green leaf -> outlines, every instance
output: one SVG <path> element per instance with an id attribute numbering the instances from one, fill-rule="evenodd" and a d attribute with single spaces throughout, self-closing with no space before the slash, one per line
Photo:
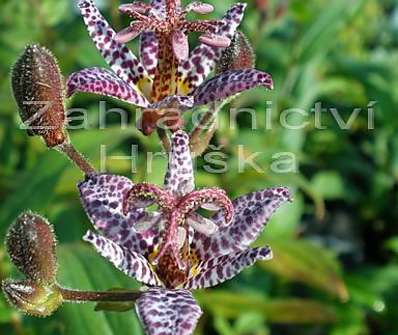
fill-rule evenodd
<path id="1" fill-rule="evenodd" d="M 139 288 L 137 283 L 117 270 L 109 263 L 89 248 L 80 244 L 66 244 L 60 248 L 59 253 L 60 266 L 59 269 L 59 281 L 61 285 L 69 288 L 87 290 L 106 290 L 110 287 L 123 287 L 127 289 Z M 95 312 L 93 303 L 89 304 L 66 304 L 52 317 L 60 321 L 65 325 L 65 334 L 90 334 L 112 335 L 127 334 L 126 329 L 131 334 L 138 335 L 143 334 L 138 320 L 133 311 L 129 311 L 125 313 Z"/>
<path id="2" fill-rule="evenodd" d="M 312 189 L 323 197 L 324 199 L 329 200 L 340 199 L 344 197 L 345 191 L 343 179 L 341 177 L 337 172 L 331 171 L 321 172 L 316 174 L 312 180 L 311 185 L 312 183 Z"/>
<path id="3" fill-rule="evenodd" d="M 348 293 L 344 282 L 340 274 L 340 267 L 334 255 L 329 251 L 308 241 L 282 238 L 280 239 L 272 239 L 267 241 L 273 250 L 274 258 L 270 261 L 259 263 L 261 267 L 291 281 L 299 282 L 319 289 L 339 298 L 345 302 L 348 298 Z"/>
<path id="4" fill-rule="evenodd" d="M 310 323 L 330 323 L 335 322 L 336 318 L 335 312 L 330 308 L 321 303 L 312 300 L 300 299 L 282 299 L 268 300 L 256 294 L 240 294 L 235 292 L 223 291 L 210 291 L 197 293 L 196 296 L 200 303 L 205 309 L 210 311 L 215 315 L 222 316 L 228 318 L 238 318 L 244 313 L 259 313 L 264 316 L 271 323 L 307 324 Z"/>
<path id="5" fill-rule="evenodd" d="M 9 197 L 5 199 L 0 210 L 0 222 L 4 223 L 0 228 L 0 237 L 4 236 L 7 226 L 17 217 L 19 213 L 27 209 L 35 211 L 40 211 L 42 215 L 47 213 L 48 207 L 53 199 L 56 187 L 63 174 L 69 169 L 75 169 L 69 160 L 58 152 L 48 150 L 37 160 L 37 164 L 30 170 L 17 177 L 13 191 Z M 108 152 L 126 138 L 132 135 L 127 131 L 122 131 L 118 128 L 111 128 L 104 131 L 97 130 L 77 133 L 72 139 L 74 144 L 84 155 L 88 155 L 90 159 L 97 158 L 98 160 L 100 153 L 100 145 L 103 144 L 107 146 Z M 69 182 L 76 184 L 76 181 Z"/>

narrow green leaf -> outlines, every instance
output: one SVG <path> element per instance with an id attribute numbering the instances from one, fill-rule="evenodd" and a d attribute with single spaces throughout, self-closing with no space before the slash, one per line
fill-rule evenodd
<path id="1" fill-rule="evenodd" d="M 299 282 L 319 289 L 339 298 L 343 301 L 348 300 L 348 294 L 346 286 L 340 274 L 340 267 L 334 255 L 329 251 L 308 241 L 282 238 L 269 240 L 267 242 L 272 248 L 274 256 L 273 260 L 259 263 L 261 267 L 291 281 Z"/>

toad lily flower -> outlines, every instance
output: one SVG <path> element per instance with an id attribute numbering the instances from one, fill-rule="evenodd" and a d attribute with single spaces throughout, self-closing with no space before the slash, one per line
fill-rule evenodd
<path id="1" fill-rule="evenodd" d="M 158 127 L 159 120 L 167 114 L 177 111 L 178 116 L 174 123 L 165 125 L 173 129 L 181 127 L 180 113 L 194 107 L 225 99 L 244 91 L 259 86 L 272 89 L 272 80 L 269 74 L 253 69 L 244 69 L 227 71 L 205 82 L 206 77 L 213 71 L 225 48 L 233 38 L 242 19 L 246 5 L 241 3 L 234 5 L 221 20 L 186 21 L 185 16 L 190 10 L 202 14 L 211 12 L 212 6 L 195 2 L 182 9 L 178 0 L 152 0 L 151 4 L 137 2 L 120 6 L 120 10 L 135 19 L 130 26 L 117 34 L 101 14 L 92 0 L 80 0 L 79 5 L 84 21 L 96 46 L 112 70 L 96 67 L 82 70 L 71 75 L 67 83 L 67 97 L 77 92 L 85 92 L 108 96 L 128 102 L 144 109 L 140 127 L 144 134 L 149 135 Z M 204 32 L 200 39 L 200 45 L 193 50 L 190 57 L 186 33 L 195 31 Z M 140 34 L 140 60 L 133 54 L 124 43 Z"/>
<path id="2" fill-rule="evenodd" d="M 270 248 L 266 247 L 251 249 L 250 245 L 260 234 L 265 224 L 276 209 L 290 198 L 288 190 L 284 187 L 268 189 L 248 194 L 230 202 L 223 191 L 216 189 L 203 191 L 195 190 L 188 135 L 182 131 L 177 131 L 172 136 L 172 149 L 163 189 L 149 184 L 134 185 L 129 179 L 120 176 L 101 174 L 89 175 L 79 186 L 82 202 L 91 221 L 100 234 L 89 231 L 84 239 L 92 244 L 100 254 L 114 264 L 114 266 L 126 274 L 149 286 L 136 301 L 136 309 L 147 334 L 154 335 L 187 335 L 192 333 L 202 312 L 191 295 L 190 290 L 214 286 L 231 278 L 258 260 L 267 260 L 272 257 Z M 218 211 L 209 219 L 201 218 L 195 211 L 200 207 L 210 208 Z M 160 209 L 160 213 L 149 213 L 147 207 L 153 203 L 157 203 Z"/>

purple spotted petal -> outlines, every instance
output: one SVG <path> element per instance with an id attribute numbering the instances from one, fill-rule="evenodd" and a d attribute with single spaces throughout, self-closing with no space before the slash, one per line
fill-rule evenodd
<path id="1" fill-rule="evenodd" d="M 150 105 L 148 109 L 160 109 L 165 108 L 163 109 L 172 108 L 177 108 L 181 111 L 192 108 L 194 105 L 194 97 L 188 96 L 169 96 L 158 102 Z"/>
<path id="2" fill-rule="evenodd" d="M 153 10 L 154 15 L 156 15 L 162 18 L 163 17 L 165 17 L 166 13 L 166 0 L 152 0 L 151 3 Z"/>
<path id="3" fill-rule="evenodd" d="M 177 290 L 171 290 L 160 288 L 150 288 L 136 301 L 136 310 L 145 330 L 146 334 L 151 335 L 191 335 L 194 330 L 202 312 L 189 291 L 183 289 Z"/>
<path id="4" fill-rule="evenodd" d="M 205 82 L 194 91 L 193 94 L 196 106 L 207 104 L 211 102 L 219 101 L 255 87 L 262 86 L 272 90 L 273 86 L 271 75 L 254 69 L 242 69 L 244 70 L 230 71 L 226 72 Z"/>
<path id="5" fill-rule="evenodd" d="M 141 62 L 144 66 L 149 75 L 154 78 L 156 72 L 156 68 L 158 63 L 159 43 L 155 33 L 151 32 L 146 32 L 141 34 L 140 41 L 140 56 Z"/>
<path id="6" fill-rule="evenodd" d="M 111 28 L 109 24 L 101 14 L 92 0 L 80 0 L 78 4 L 89 33 L 97 48 L 105 60 L 116 74 L 124 81 L 134 88 L 138 82 L 142 86 L 150 85 L 150 80 L 146 71 L 142 64 L 139 61 L 124 44 L 116 42 L 114 39 L 116 32 Z"/>
<path id="7" fill-rule="evenodd" d="M 96 234 L 90 231 L 89 230 L 83 239 L 92 244 L 100 255 L 108 260 L 118 269 L 127 275 L 134 278 L 138 281 L 148 285 L 162 286 L 162 283 L 148 262 L 145 257 L 133 251 L 123 248 L 114 242 L 102 236 Z"/>
<path id="8" fill-rule="evenodd" d="M 165 189 L 172 191 L 176 196 L 182 196 L 194 190 L 195 186 L 194 182 L 193 167 L 189 144 L 189 136 L 183 131 L 182 130 L 175 132 L 172 136 L 172 150 L 169 156 L 168 168 L 165 176 L 164 185 Z"/>
<path id="9" fill-rule="evenodd" d="M 121 176 L 102 174 L 87 177 L 86 180 L 78 185 L 83 206 L 91 222 L 98 231 L 107 238 L 130 250 L 137 252 L 146 256 L 153 251 L 154 244 L 158 243 L 158 232 L 156 226 L 144 231 L 137 231 L 135 228 L 139 229 L 146 215 L 142 209 L 131 210 L 127 215 L 124 215 L 122 208 L 123 200 L 133 184 L 129 179 Z"/>
<path id="10" fill-rule="evenodd" d="M 272 253 L 269 247 L 262 248 L 248 249 L 244 251 L 211 259 L 200 265 L 201 270 L 198 275 L 190 279 L 184 286 L 187 289 L 199 289 L 211 287 L 217 285 L 234 277 L 244 269 L 252 265 L 259 260 L 268 260 L 272 258 Z"/>
<path id="11" fill-rule="evenodd" d="M 203 82 L 215 68 L 217 63 L 221 57 L 223 49 L 221 48 L 216 48 L 205 44 L 201 44 L 193 50 L 189 59 L 182 63 L 179 68 L 179 72 L 181 73 L 181 80 L 183 88 L 181 93 L 188 94 L 202 84 Z M 243 3 L 238 3 L 233 6 L 226 14 L 223 19 L 224 23 L 215 33 L 221 37 L 225 37 L 231 40 L 240 24 L 243 18 L 245 9 L 247 5 Z"/>
<path id="12" fill-rule="evenodd" d="M 150 104 L 147 99 L 133 87 L 129 85 L 118 77 L 113 72 L 106 69 L 98 68 L 92 68 L 88 69 L 85 69 L 81 71 L 73 73 L 68 79 L 66 86 L 67 86 L 67 98 L 78 92 L 92 93 L 111 97 L 128 102 L 141 107 L 146 107 Z"/>
<path id="13" fill-rule="evenodd" d="M 251 193 L 238 198 L 233 201 L 234 211 L 234 216 L 231 224 L 227 226 L 223 225 L 223 212 L 217 213 L 212 219 L 220 228 L 214 235 L 208 236 L 196 232 L 192 244 L 192 248 L 202 260 L 207 260 L 241 250 L 246 250 L 258 237 L 274 212 L 284 203 L 291 200 L 290 194 L 287 188 L 279 187 Z"/>

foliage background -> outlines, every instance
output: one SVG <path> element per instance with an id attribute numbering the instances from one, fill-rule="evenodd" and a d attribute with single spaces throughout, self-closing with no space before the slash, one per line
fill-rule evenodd
<path id="1" fill-rule="evenodd" d="M 228 157 L 228 173 L 210 174 L 203 170 L 203 162 L 199 161 L 197 176 L 199 186 L 219 185 L 226 188 L 232 196 L 276 184 L 288 185 L 294 191 L 295 201 L 283 207 L 271 222 L 257 244 L 268 243 L 274 248 L 275 260 L 257 265 L 217 288 L 196 293 L 205 312 L 196 333 L 229 335 L 306 334 L 358 335 L 363 334 L 398 334 L 398 228 L 397 183 L 398 171 L 398 2 L 393 0 L 332 0 L 250 1 L 243 28 L 256 48 L 258 68 L 273 73 L 276 90 L 265 94 L 263 90 L 252 90 L 233 102 L 233 106 L 256 107 L 260 127 L 253 132 L 248 114 L 239 116 L 237 129 L 226 127 L 227 112 L 221 115 L 221 125 L 214 142 Z M 0 9 L 0 240 L 4 238 L 8 226 L 21 211 L 29 208 L 47 216 L 54 225 L 59 238 L 60 282 L 66 286 L 82 289 L 106 289 L 114 287 L 137 287 L 134 281 L 118 273 L 79 240 L 89 225 L 79 202 L 76 185 L 81 176 L 61 155 L 46 150 L 40 139 L 30 138 L 20 129 L 15 105 L 9 89 L 9 69 L 27 43 L 38 42 L 54 51 L 65 75 L 87 66 L 104 66 L 71 0 L 1 0 Z M 98 129 L 98 96 L 78 95 L 68 106 L 89 109 L 90 130 L 71 130 L 71 137 L 76 146 L 98 166 L 101 144 L 107 144 L 108 155 L 128 155 L 132 144 L 138 144 L 140 149 L 136 174 L 130 175 L 130 161 L 108 160 L 107 171 L 129 176 L 138 181 L 162 182 L 165 160 L 155 158 L 153 172 L 145 174 L 146 152 L 160 150 L 156 137 L 145 138 L 136 131 L 133 122 L 128 129 L 119 129 L 117 116 L 110 117 L 108 130 Z M 65 306 L 52 317 L 42 320 L 26 317 L 11 309 L 0 294 L 0 334 L 105 334 L 143 334 L 133 312 L 121 314 L 94 312 L 94 305 Z M 363 109 L 348 130 L 341 130 L 330 113 L 323 113 L 324 130 L 315 129 L 312 110 L 316 101 L 337 110 L 345 121 L 356 107 Z M 271 170 L 274 154 L 290 151 L 296 155 L 299 166 L 298 173 L 274 174 Z M 304 108 L 308 116 L 294 115 L 294 122 L 307 121 L 304 130 L 284 130 L 278 121 L 279 113 L 286 108 Z M 238 144 L 244 145 L 247 154 L 262 152 L 256 161 L 264 170 L 263 174 L 247 167 L 244 173 L 238 173 Z M 118 0 L 96 0 L 117 29 L 128 24 L 117 12 Z M 0 248 L 0 277 L 17 276 L 2 248 Z M 273 101 L 272 129 L 265 130 L 265 99 Z M 370 101 L 375 101 L 375 130 L 369 130 L 366 108 Z M 220 16 L 234 0 L 213 1 L 217 8 L 215 15 Z M 107 107 L 129 107 L 107 98 Z"/>

